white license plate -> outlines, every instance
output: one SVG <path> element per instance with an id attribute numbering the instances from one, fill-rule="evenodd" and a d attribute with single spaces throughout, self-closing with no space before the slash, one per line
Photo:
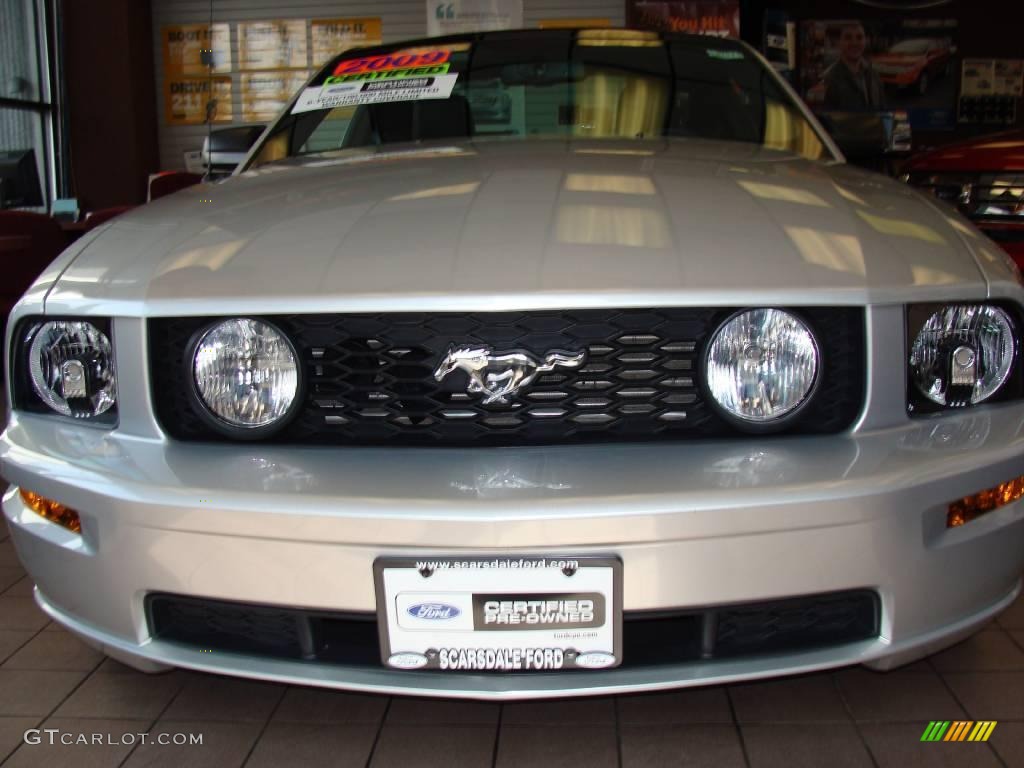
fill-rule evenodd
<path id="1" fill-rule="evenodd" d="M 622 563 L 617 557 L 440 557 L 418 560 L 407 558 L 379 558 L 373 563 L 383 665 L 397 669 L 424 669 L 459 672 L 513 672 L 611 668 L 621 663 L 622 629 Z"/>

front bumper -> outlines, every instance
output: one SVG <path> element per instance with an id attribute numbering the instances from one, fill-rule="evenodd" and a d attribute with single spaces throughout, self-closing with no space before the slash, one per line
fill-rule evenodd
<path id="1" fill-rule="evenodd" d="M 17 413 L 0 440 L 0 468 L 10 481 L 80 510 L 84 536 L 73 535 L 28 511 L 13 487 L 2 503 L 16 548 L 37 585 L 37 600 L 51 616 L 116 657 L 147 669 L 171 665 L 258 678 L 371 691 L 494 698 L 621 692 L 765 677 L 858 663 L 884 669 L 916 658 L 964 637 L 1016 596 L 1024 563 L 1024 502 L 1013 503 L 959 529 L 944 528 L 948 502 L 1019 476 L 1024 470 L 1024 404 L 979 409 L 860 434 L 814 438 L 750 438 L 742 441 L 481 449 L 329 449 L 183 444 L 134 438 Z M 243 602 L 354 612 L 375 611 L 372 562 L 380 555 L 435 556 L 449 554 L 616 555 L 623 560 L 625 611 L 661 610 L 752 601 L 859 588 L 875 589 L 881 597 L 881 633 L 877 639 L 803 653 L 573 674 L 492 675 L 404 672 L 207 653 L 150 638 L 144 607 L 146 594 L 161 592 Z"/>

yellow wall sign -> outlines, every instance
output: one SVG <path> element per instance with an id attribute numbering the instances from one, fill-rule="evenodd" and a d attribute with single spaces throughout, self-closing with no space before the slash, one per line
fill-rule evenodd
<path id="1" fill-rule="evenodd" d="M 307 21 L 302 19 L 247 22 L 237 24 L 239 40 L 238 53 L 239 57 L 238 70 L 265 70 L 299 68 L 304 69 L 308 68 L 307 29 Z"/>
<path id="2" fill-rule="evenodd" d="M 177 126 L 205 124 L 209 118 L 211 122 L 232 122 L 231 78 L 227 76 L 196 78 L 198 77 L 164 76 L 165 124 Z"/>
<path id="3" fill-rule="evenodd" d="M 242 123 L 268 122 L 277 116 L 296 92 L 301 89 L 310 75 L 309 71 L 289 70 L 281 71 L 249 72 L 241 74 Z"/>
<path id="4" fill-rule="evenodd" d="M 599 28 L 607 28 L 612 26 L 610 18 L 567 18 L 565 19 L 548 19 L 540 20 L 538 25 L 540 29 Z"/>
<path id="5" fill-rule="evenodd" d="M 337 19 L 316 19 L 311 22 L 313 54 L 313 64 L 318 67 L 327 62 L 331 57 L 351 48 L 382 44 L 382 24 L 380 18 L 339 18 Z"/>
<path id="6" fill-rule="evenodd" d="M 203 76 L 210 72 L 207 62 L 212 62 L 214 73 L 225 73 L 231 70 L 230 37 L 230 25 L 226 23 L 212 24 L 196 24 L 165 26 L 161 28 L 164 71 L 166 75 L 180 75 Z"/>

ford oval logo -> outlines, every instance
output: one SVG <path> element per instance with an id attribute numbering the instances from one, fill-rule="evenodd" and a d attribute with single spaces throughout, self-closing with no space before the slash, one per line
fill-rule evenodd
<path id="1" fill-rule="evenodd" d="M 415 604 L 407 608 L 408 614 L 414 618 L 428 620 L 436 620 L 440 621 L 453 619 L 459 616 L 461 612 L 457 607 L 443 603 L 431 603 Z"/>
<path id="2" fill-rule="evenodd" d="M 577 666 L 590 669 L 597 669 L 609 667 L 615 664 L 616 660 L 615 656 L 605 652 L 593 651 L 579 654 L 576 658 L 575 662 Z"/>
<path id="3" fill-rule="evenodd" d="M 390 656 L 388 661 L 391 666 L 402 669 L 416 669 L 421 668 L 427 665 L 428 661 L 427 657 L 422 654 L 413 652 L 400 652 Z"/>

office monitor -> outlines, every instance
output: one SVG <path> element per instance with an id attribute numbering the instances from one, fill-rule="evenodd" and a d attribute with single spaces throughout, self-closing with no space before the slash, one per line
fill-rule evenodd
<path id="1" fill-rule="evenodd" d="M 34 149 L 8 150 L 0 151 L 0 209 L 35 207 L 44 205 L 38 169 Z"/>

